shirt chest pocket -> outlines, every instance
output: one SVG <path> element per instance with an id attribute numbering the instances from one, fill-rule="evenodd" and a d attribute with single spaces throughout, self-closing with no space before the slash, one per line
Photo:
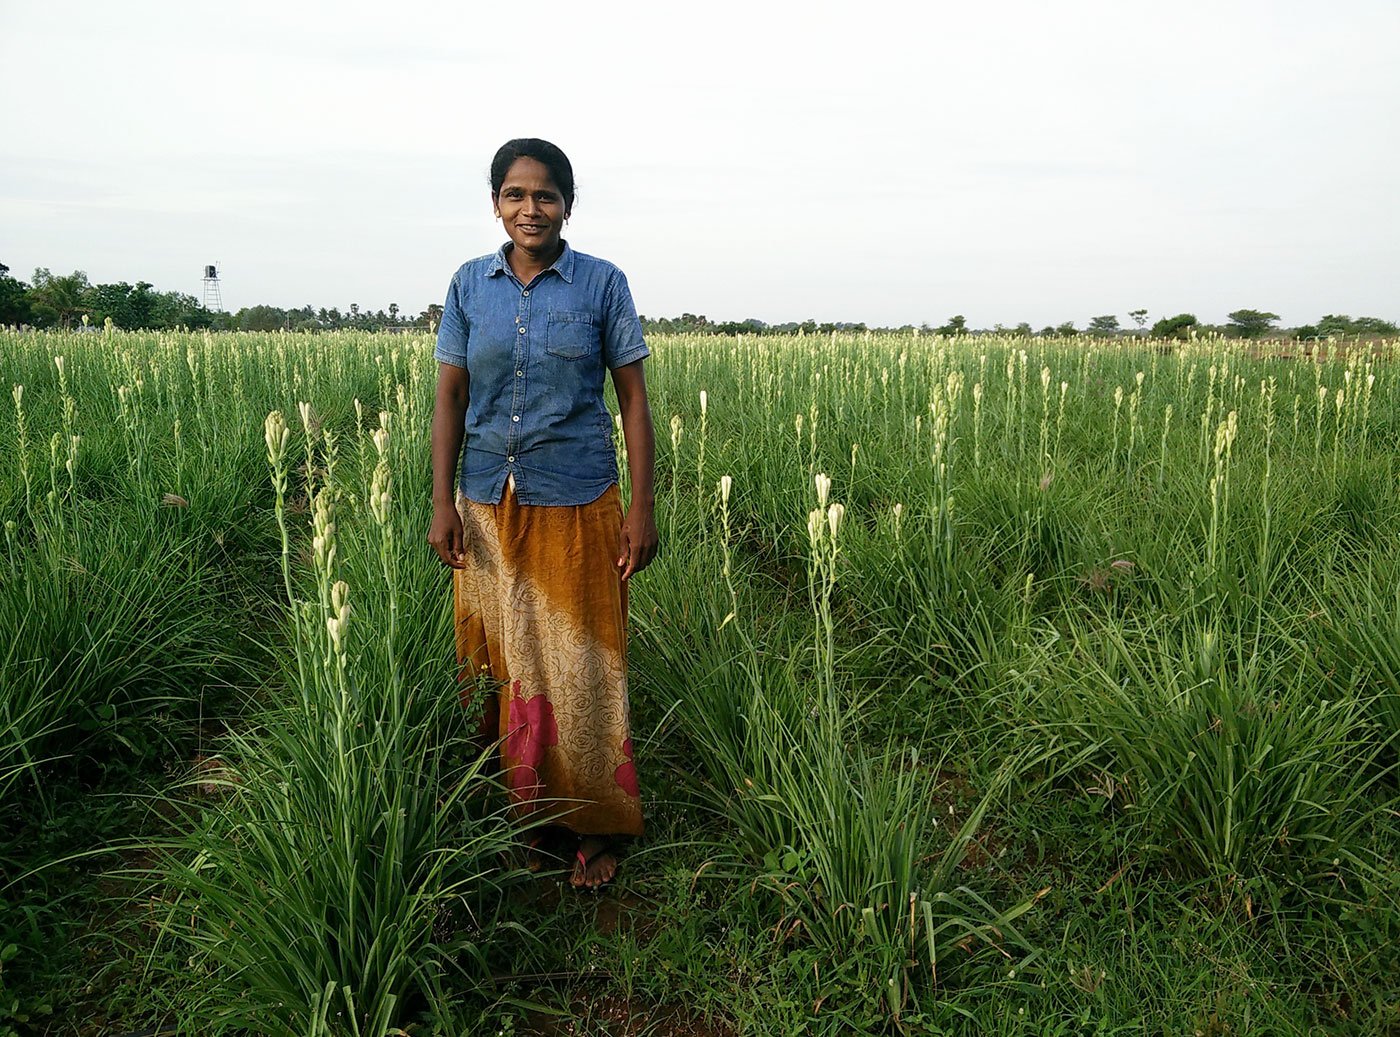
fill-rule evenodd
<path id="1" fill-rule="evenodd" d="M 549 314 L 547 327 L 546 352 L 567 360 L 577 360 L 597 352 L 600 347 L 600 331 L 593 314 L 579 311 L 554 311 Z"/>

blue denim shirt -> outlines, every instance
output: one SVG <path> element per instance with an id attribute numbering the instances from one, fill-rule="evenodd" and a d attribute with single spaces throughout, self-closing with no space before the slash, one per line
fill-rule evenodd
<path id="1" fill-rule="evenodd" d="M 506 247 L 463 264 L 450 281 L 434 354 L 438 361 L 468 370 L 469 396 L 459 487 L 468 499 L 481 503 L 499 503 L 509 476 L 513 475 L 517 501 L 533 505 L 576 505 L 590 503 L 618 479 L 612 420 L 604 402 L 604 372 L 643 359 L 649 352 L 624 273 L 609 262 L 577 252 L 565 242 L 560 257 L 528 285 L 520 284 L 506 257 Z"/>

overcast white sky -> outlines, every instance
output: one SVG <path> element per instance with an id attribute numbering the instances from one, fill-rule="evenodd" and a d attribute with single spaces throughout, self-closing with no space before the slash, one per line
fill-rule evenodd
<path id="1" fill-rule="evenodd" d="M 203 263 L 222 263 L 224 303 L 419 309 L 441 299 L 453 269 L 505 240 L 492 215 L 485 175 L 494 149 L 511 136 L 546 136 L 571 155 L 580 189 L 569 241 L 624 268 L 643 314 L 914 323 L 965 313 L 971 325 L 1054 323 L 1146 307 L 1154 317 L 1188 310 L 1211 322 L 1238 307 L 1271 309 L 1292 325 L 1332 312 L 1400 319 L 1400 3 L 1395 0 L 994 0 L 922 3 L 609 2 L 384 3 L 0 0 L 0 259 L 25 280 L 36 266 L 199 293 Z"/>

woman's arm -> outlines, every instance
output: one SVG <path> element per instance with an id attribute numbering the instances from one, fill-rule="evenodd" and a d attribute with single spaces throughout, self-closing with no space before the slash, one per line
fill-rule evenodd
<path id="1" fill-rule="evenodd" d="M 647 567 L 659 551 L 659 538 L 654 519 L 654 433 L 648 402 L 642 360 L 612 370 L 612 376 L 620 408 L 631 483 L 631 500 L 623 523 L 618 564 L 623 581 Z"/>
<path id="2" fill-rule="evenodd" d="M 464 568 L 464 533 L 455 498 L 458 468 L 464 436 L 465 418 L 469 397 L 469 380 L 466 368 L 440 362 L 431 435 L 431 446 L 433 473 L 433 516 L 427 540 L 444 563 L 454 568 Z"/>

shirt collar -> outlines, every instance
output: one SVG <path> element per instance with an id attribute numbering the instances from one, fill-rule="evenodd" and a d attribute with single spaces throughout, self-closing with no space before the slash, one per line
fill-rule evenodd
<path id="1" fill-rule="evenodd" d="M 563 246 L 560 256 L 556 260 L 545 272 L 553 270 L 568 284 L 572 284 L 573 280 L 575 259 L 573 251 L 567 240 L 560 239 Z M 500 247 L 493 257 L 492 263 L 486 276 L 494 276 L 510 271 L 506 250 L 513 246 L 508 241 Z"/>

